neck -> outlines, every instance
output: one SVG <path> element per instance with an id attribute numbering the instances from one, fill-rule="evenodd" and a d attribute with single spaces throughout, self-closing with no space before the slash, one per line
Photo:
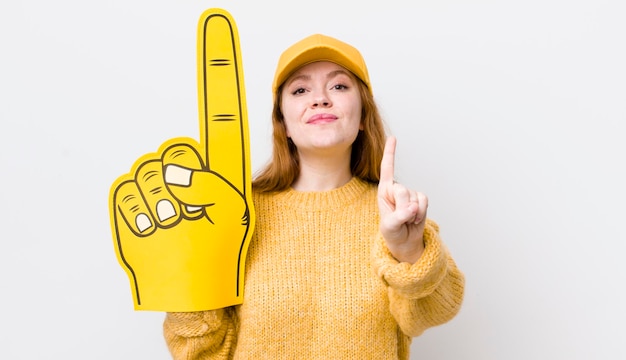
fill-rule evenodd
<path id="1" fill-rule="evenodd" d="M 347 155 L 339 156 L 334 156 L 330 158 L 312 158 L 308 157 L 304 154 L 300 154 L 300 172 L 296 180 L 291 187 L 299 191 L 325 191 L 338 188 L 349 182 L 352 178 L 352 174 L 350 168 L 350 150 Z"/>

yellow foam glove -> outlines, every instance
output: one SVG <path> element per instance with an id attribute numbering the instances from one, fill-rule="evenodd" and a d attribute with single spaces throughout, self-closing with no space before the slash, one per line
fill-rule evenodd
<path id="1" fill-rule="evenodd" d="M 165 142 L 156 153 L 146 154 L 137 160 L 129 173 L 119 177 L 111 186 L 109 206 L 114 245 L 118 260 L 129 277 L 135 309 L 176 312 L 210 310 L 242 303 L 245 259 L 255 220 L 250 188 L 251 184 L 248 125 L 239 38 L 235 22 L 230 14 L 222 9 L 213 8 L 206 11 L 200 17 L 197 36 L 199 117 L 200 123 L 200 143 L 190 138 L 175 138 Z"/>

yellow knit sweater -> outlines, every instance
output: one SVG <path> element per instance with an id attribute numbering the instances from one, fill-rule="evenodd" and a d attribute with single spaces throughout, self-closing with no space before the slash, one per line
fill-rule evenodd
<path id="1" fill-rule="evenodd" d="M 437 225 L 429 219 L 424 233 L 425 251 L 416 264 L 399 263 L 391 256 L 378 230 L 379 222 L 376 187 L 355 178 L 341 188 L 324 192 L 301 192 L 290 190 L 275 194 L 255 194 L 256 228 L 249 247 L 246 265 L 244 300 L 242 305 L 221 310 L 187 313 L 167 313 L 164 324 L 164 336 L 174 359 L 377 359 L 408 359 L 411 337 L 421 334 L 425 329 L 444 323 L 456 315 L 463 299 L 464 279 L 439 237 Z"/>

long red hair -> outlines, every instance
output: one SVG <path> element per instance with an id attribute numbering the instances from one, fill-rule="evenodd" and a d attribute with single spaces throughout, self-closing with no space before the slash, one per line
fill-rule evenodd
<path id="1" fill-rule="evenodd" d="M 367 87 L 361 80 L 357 79 L 358 87 L 362 104 L 362 117 L 361 121 L 363 126 L 352 146 L 352 150 L 350 167 L 352 175 L 370 183 L 378 183 L 380 176 L 380 168 L 386 137 L 384 123 L 371 93 Z M 252 183 L 253 189 L 260 192 L 276 192 L 288 189 L 296 179 L 300 170 L 299 157 L 295 144 L 288 138 L 283 115 L 281 109 L 281 97 L 283 89 L 283 84 L 278 89 L 275 97 L 272 116 L 273 134 L 273 151 L 271 160 L 257 174 Z"/>

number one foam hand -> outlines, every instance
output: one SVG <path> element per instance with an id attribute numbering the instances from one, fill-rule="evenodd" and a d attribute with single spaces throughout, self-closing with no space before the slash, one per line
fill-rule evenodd
<path id="1" fill-rule="evenodd" d="M 200 132 L 199 141 L 189 138 L 175 138 L 165 142 L 157 152 L 144 155 L 136 161 L 130 172 L 119 177 L 111 186 L 109 207 L 114 246 L 119 263 L 128 275 L 135 309 L 142 310 L 181 312 L 217 309 L 242 303 L 246 253 L 255 223 L 254 209 L 251 198 L 251 181 L 248 126 L 240 45 L 236 24 L 229 12 L 214 8 L 206 11 L 200 17 L 197 36 L 198 94 Z"/>

